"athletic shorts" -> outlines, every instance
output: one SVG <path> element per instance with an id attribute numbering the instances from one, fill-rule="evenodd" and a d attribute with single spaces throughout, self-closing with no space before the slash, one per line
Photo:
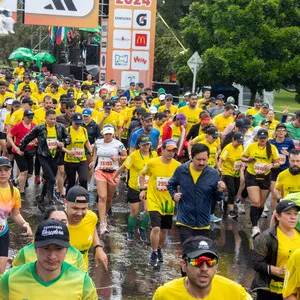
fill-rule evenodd
<path id="1" fill-rule="evenodd" d="M 277 169 L 271 169 L 271 181 L 277 182 L 276 181 L 279 174 L 282 170 L 281 171 L 278 167 Z"/>
<path id="2" fill-rule="evenodd" d="M 264 190 L 269 190 L 271 184 L 271 180 L 270 173 L 267 175 L 253 175 L 247 172 L 246 171 L 245 179 L 245 183 L 246 187 L 257 186 L 261 189 Z"/>
<path id="3" fill-rule="evenodd" d="M 64 165 L 64 152 L 59 152 L 57 159 L 57 165 L 60 166 Z"/>
<path id="4" fill-rule="evenodd" d="M 130 203 L 140 203 L 141 201 L 139 197 L 140 192 L 133 189 L 129 187 L 128 186 L 127 201 Z"/>
<path id="5" fill-rule="evenodd" d="M 17 154 L 14 154 L 14 157 L 16 161 L 18 167 L 21 173 L 22 172 L 28 171 L 28 174 L 33 174 L 33 160 L 34 156 L 27 156 L 25 155 L 21 156 Z"/>
<path id="6" fill-rule="evenodd" d="M 7 147 L 8 154 L 13 154 L 12 150 L 12 146 L 8 146 L 10 147 Z"/>
<path id="7" fill-rule="evenodd" d="M 7 134 L 3 132 L 0 131 L 0 140 L 6 140 L 6 138 Z"/>
<path id="8" fill-rule="evenodd" d="M 112 185 L 117 185 L 119 182 L 120 178 L 119 175 L 116 179 L 117 184 L 113 181 L 113 177 L 116 171 L 112 172 L 106 172 L 100 169 L 96 169 L 94 175 L 95 173 L 95 177 L 96 181 L 103 181 L 108 183 Z"/>
<path id="9" fill-rule="evenodd" d="M 9 231 L 8 231 L 2 236 L 0 236 L 0 257 L 8 257 L 9 243 Z"/>
<path id="10" fill-rule="evenodd" d="M 154 227 L 159 227 L 162 229 L 171 229 L 172 227 L 173 215 L 161 215 L 159 212 L 155 211 L 149 211 L 152 229 Z"/>

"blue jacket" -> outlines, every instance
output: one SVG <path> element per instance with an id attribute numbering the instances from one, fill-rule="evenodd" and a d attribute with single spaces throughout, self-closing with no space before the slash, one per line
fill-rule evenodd
<path id="1" fill-rule="evenodd" d="M 181 199 L 179 200 L 177 208 L 177 222 L 193 227 L 204 227 L 210 225 L 210 219 L 211 207 L 213 199 L 218 199 L 220 196 L 217 185 L 220 180 L 219 173 L 214 169 L 208 166 L 204 168 L 196 184 L 195 185 L 189 169 L 190 160 L 177 168 L 171 179 L 169 180 L 167 189 L 174 200 L 174 194 L 178 192 L 176 187 L 180 186 L 180 193 L 182 193 Z"/>

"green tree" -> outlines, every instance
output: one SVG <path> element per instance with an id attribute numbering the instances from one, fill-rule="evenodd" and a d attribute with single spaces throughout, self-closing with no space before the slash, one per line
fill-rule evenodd
<path id="1" fill-rule="evenodd" d="M 198 51 L 204 62 L 202 69 L 198 73 L 198 80 L 203 84 L 230 83 L 235 82 L 250 88 L 253 101 L 257 92 L 263 89 L 279 89 L 285 84 L 295 84 L 299 82 L 300 67 L 298 63 L 300 58 L 300 6 L 299 1 L 293 0 L 202 0 L 191 4 L 189 14 L 181 20 L 182 35 L 191 52 Z"/>

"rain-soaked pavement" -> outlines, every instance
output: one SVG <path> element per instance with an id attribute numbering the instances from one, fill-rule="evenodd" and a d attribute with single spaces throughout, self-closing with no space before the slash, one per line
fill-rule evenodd
<path id="1" fill-rule="evenodd" d="M 165 262 L 156 269 L 147 265 L 150 253 L 150 244 L 141 242 L 137 234 L 134 243 L 130 244 L 126 241 L 127 220 L 129 212 L 124 193 L 124 183 L 120 182 L 119 192 L 113 201 L 113 216 L 108 221 L 110 233 L 105 238 L 105 250 L 109 258 L 109 270 L 105 271 L 102 266 L 95 268 L 93 261 L 93 252 L 90 253 L 90 266 L 89 273 L 96 285 L 99 299 L 151 299 L 156 287 L 168 281 L 180 277 L 179 261 L 181 254 L 179 239 L 175 226 L 168 234 L 166 247 L 164 253 Z M 254 274 L 251 264 L 251 228 L 249 218 L 249 205 L 247 205 L 246 214 L 238 217 L 237 221 L 228 219 L 224 215 L 222 223 L 212 225 L 211 237 L 216 243 L 220 253 L 219 273 L 241 284 L 249 291 Z M 35 186 L 31 183 L 26 192 L 30 199 L 22 204 L 22 213 L 26 220 L 30 222 L 34 231 L 37 224 L 41 219 L 39 211 L 32 204 L 34 196 L 38 194 L 41 187 Z M 10 222 L 11 241 L 9 254 L 11 258 L 25 245 L 31 242 L 30 238 L 26 237 L 23 230 Z M 267 228 L 270 216 L 266 219 L 260 219 L 261 229 Z M 91 207 L 95 212 L 95 206 L 94 202 L 95 194 L 91 193 Z M 215 215 L 221 215 L 220 208 Z"/>

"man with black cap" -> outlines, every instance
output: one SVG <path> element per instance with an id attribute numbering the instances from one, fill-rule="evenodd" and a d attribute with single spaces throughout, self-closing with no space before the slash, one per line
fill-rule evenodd
<path id="1" fill-rule="evenodd" d="M 57 123 L 61 123 L 62 124 L 66 127 L 67 127 L 71 126 L 72 122 L 72 117 L 74 113 L 75 115 L 76 110 L 76 106 L 74 102 L 72 101 L 68 101 L 66 104 L 66 108 L 65 113 L 57 116 Z"/>
<path id="2" fill-rule="evenodd" d="M 85 260 L 88 271 L 88 253 L 91 246 L 93 245 L 95 252 L 95 262 L 96 268 L 98 265 L 100 261 L 106 270 L 108 269 L 108 260 L 106 255 L 104 251 L 97 232 L 96 227 L 98 220 L 97 216 L 93 211 L 88 209 L 89 203 L 89 195 L 86 189 L 80 186 L 73 186 L 68 192 L 66 196 L 67 206 L 68 226 L 70 234 L 70 241 L 71 245 L 78 249 L 82 254 Z"/>
<path id="3" fill-rule="evenodd" d="M 127 140 L 129 144 L 130 142 L 132 133 L 137 130 L 141 128 L 142 126 L 141 119 L 143 114 L 146 113 L 146 109 L 143 107 L 138 107 L 134 112 L 134 113 L 131 119 L 129 127 L 127 133 Z"/>
<path id="4" fill-rule="evenodd" d="M 65 224 L 57 220 L 49 219 L 39 224 L 35 235 L 34 244 L 35 250 L 37 257 L 37 261 L 17 267 L 11 269 L 4 275 L 0 281 L 0 300 L 15 299 L 28 299 L 35 300 L 40 299 L 42 294 L 43 299 L 47 300 L 58 299 L 71 299 L 94 300 L 98 299 L 95 286 L 91 278 L 83 271 L 63 261 L 70 245 L 70 240 L 68 228 Z"/>
<path id="5" fill-rule="evenodd" d="M 217 274 L 218 263 L 219 259 L 217 251 L 213 241 L 208 238 L 201 236 L 188 238 L 182 246 L 182 257 L 180 264 L 183 272 L 186 272 L 186 277 L 182 277 L 171 281 L 158 288 L 154 295 L 153 300 L 198 299 L 211 299 L 226 300 L 230 299 L 241 300 L 250 300 L 252 298 L 242 286 L 222 276 Z"/>
<path id="6" fill-rule="evenodd" d="M 24 81 L 18 85 L 18 88 L 16 92 L 16 96 L 19 97 L 22 93 L 23 87 L 26 86 L 30 86 L 31 92 L 33 93 L 37 92 L 38 88 L 37 89 L 37 84 L 35 82 L 31 81 L 31 75 L 27 73 L 25 74 L 24 75 Z"/>
<path id="7" fill-rule="evenodd" d="M 218 115 L 222 113 L 223 113 L 224 109 L 224 100 L 225 96 L 222 94 L 218 94 L 216 98 L 216 101 L 217 105 L 212 107 L 208 110 L 209 112 L 210 117 L 213 118 Z"/>
<path id="8" fill-rule="evenodd" d="M 157 149 L 160 132 L 155 128 L 153 128 L 153 118 L 151 113 L 147 112 L 143 114 L 141 119 L 142 127 L 134 132 L 132 134 L 130 142 L 130 153 L 134 151 L 135 151 L 136 143 L 137 139 L 141 133 L 145 133 L 150 135 L 152 145 L 152 149 Z"/>
<path id="9" fill-rule="evenodd" d="M 58 91 L 61 94 L 67 94 L 68 90 L 70 87 L 71 82 L 70 78 L 66 77 L 63 79 L 63 83 L 59 86 Z"/>
<path id="10" fill-rule="evenodd" d="M 51 98 L 56 99 L 58 102 L 60 98 L 60 94 L 61 95 L 58 91 L 59 85 L 60 84 L 52 82 L 50 85 L 50 90 L 51 91 L 47 92 L 47 95 L 51 96 Z"/>
<path id="11" fill-rule="evenodd" d="M 60 103 L 56 109 L 55 110 L 56 114 L 59 115 L 64 114 L 66 111 L 66 103 L 69 102 L 69 96 L 66 94 L 62 94 L 60 97 Z"/>

